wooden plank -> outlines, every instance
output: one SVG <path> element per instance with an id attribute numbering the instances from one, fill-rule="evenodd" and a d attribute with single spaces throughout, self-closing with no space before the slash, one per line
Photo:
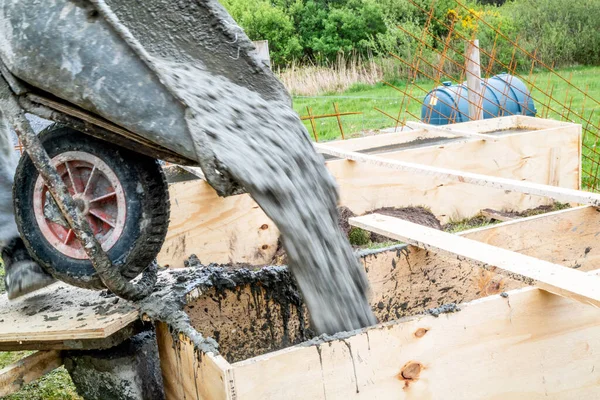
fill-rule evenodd
<path id="1" fill-rule="evenodd" d="M 439 178 L 395 170 L 373 165 L 340 160 L 329 162 L 328 167 L 336 179 L 340 188 L 341 203 L 358 215 L 382 207 L 400 207 L 414 205 L 426 205 L 443 222 L 471 217 L 484 208 L 519 211 L 547 204 L 549 199 L 513 192 L 507 193 L 502 191 Z M 538 131 L 506 135 L 495 141 L 472 141 L 404 150 L 385 154 L 385 158 L 417 163 L 539 183 L 547 183 L 550 165 L 550 153 L 552 148 L 559 147 L 563 149 L 560 161 L 560 187 L 579 189 L 581 157 L 579 150 L 580 133 L 576 128 L 568 130 Z"/>
<path id="2" fill-rule="evenodd" d="M 548 185 L 560 187 L 560 169 L 561 147 L 556 147 L 551 149 L 550 156 L 550 164 L 548 181 Z"/>
<path id="3" fill-rule="evenodd" d="M 63 362 L 60 351 L 39 351 L 12 364 L 0 370 L 0 397 L 6 396 L 14 393 L 18 391 L 24 386 L 36 380 L 51 371 L 61 366 Z"/>
<path id="4" fill-rule="evenodd" d="M 509 277 L 531 284 L 535 283 L 538 287 L 558 295 L 570 298 L 583 303 L 600 307 L 600 278 L 588 276 L 581 272 L 529 256 L 524 255 L 494 246 L 457 236 L 403 220 L 378 214 L 364 216 L 350 219 L 350 224 L 430 251 L 466 259 L 483 268 L 493 270 L 497 268 L 504 271 Z"/>
<path id="5" fill-rule="evenodd" d="M 219 197 L 211 186 L 203 180 L 178 183 L 170 185 L 171 213 L 169 229 L 166 240 L 158 259 L 160 264 L 178 268 L 183 267 L 183 263 L 191 254 L 196 254 L 202 262 L 208 263 L 212 262 L 225 263 L 231 262 L 248 263 L 257 265 L 269 263 L 276 251 L 279 232 L 276 227 L 249 195 L 245 194 L 226 198 Z"/>
<path id="6" fill-rule="evenodd" d="M 558 128 L 566 130 L 577 129 L 581 129 L 581 125 L 552 119 L 546 119 L 521 115 L 512 115 L 509 116 L 457 123 L 449 125 L 458 129 L 462 129 L 480 133 L 501 132 L 501 131 L 524 130 L 532 131 L 552 129 Z"/>
<path id="7" fill-rule="evenodd" d="M 133 323 L 139 318 L 137 308 L 130 303 L 122 299 L 114 305 L 115 298 L 103 298 L 96 292 L 77 288 L 64 284 L 58 283 L 15 300 L 9 301 L 4 293 L 0 298 L 0 346 L 5 349 L 19 350 L 37 348 L 38 344 L 50 343 L 58 349 L 76 346 L 75 342 L 88 340 L 105 339 Z M 69 342 L 74 344 L 70 346 L 65 344 Z M 80 349 L 83 344 L 79 342 Z"/>
<path id="8" fill-rule="evenodd" d="M 540 359 L 553 370 L 546 376 L 551 394 L 556 391 L 556 399 L 565 394 L 554 384 L 562 381 L 565 365 L 571 366 L 574 338 L 594 324 L 596 332 L 590 331 L 590 337 L 596 339 L 600 330 L 599 314 L 595 308 L 560 299 L 535 290 L 544 301 L 560 302 L 560 307 L 544 304 L 531 308 L 533 331 L 522 327 L 528 320 L 527 315 L 514 319 L 532 306 L 526 301 L 516 314 L 510 314 L 519 307 L 520 292 L 510 292 L 507 299 L 495 297 L 497 303 L 490 308 L 501 311 L 493 315 L 484 310 L 465 319 L 480 326 L 467 325 L 468 333 L 460 321 L 447 325 L 442 323 L 468 311 L 482 300 L 469 304 L 460 313 L 438 318 L 419 317 L 406 320 L 412 327 L 406 328 L 405 333 L 388 338 L 394 343 L 389 353 L 384 352 L 386 341 L 372 357 L 368 355 L 381 342 L 373 330 L 394 331 L 399 321 L 371 329 L 359 342 L 333 342 L 331 347 L 338 357 L 330 358 L 329 345 L 294 347 L 232 364 L 233 370 L 224 362 L 219 369 L 228 375 L 229 386 L 225 393 L 215 394 L 216 400 L 235 393 L 239 399 L 277 399 L 285 392 L 285 398 L 322 398 L 335 399 L 343 396 L 353 398 L 429 398 L 422 393 L 409 391 L 417 382 L 411 380 L 406 390 L 403 379 L 398 392 L 388 392 L 384 386 L 397 383 L 398 370 L 412 360 L 422 363 L 427 374 L 434 369 L 435 375 L 427 375 L 423 381 L 434 387 L 439 376 L 445 377 L 444 385 L 452 386 L 454 364 L 444 358 L 449 350 L 460 360 L 464 345 L 467 352 L 466 365 L 474 364 L 466 376 L 460 375 L 460 384 L 472 391 L 467 382 L 481 382 L 492 387 L 485 398 L 477 392 L 460 392 L 455 395 L 457 399 L 474 398 L 480 399 L 513 398 L 504 384 L 506 374 L 516 374 L 522 388 L 526 388 L 527 379 L 519 377 L 519 373 L 530 374 L 539 370 Z M 373 292 L 371 303 L 380 320 L 387 321 L 405 313 L 413 314 L 451 302 L 468 301 L 524 285 L 518 282 L 508 280 L 496 286 L 494 281 L 480 277 L 478 269 L 474 264 L 411 247 L 404 250 L 400 247 L 393 251 L 372 252 L 362 257 Z M 586 271 L 596 267 L 600 261 L 600 248 L 596 244 L 600 228 L 600 213 L 594 207 L 578 207 L 468 231 L 460 234 L 471 239 L 498 245 L 552 262 L 564 262 L 571 267 Z M 595 398 L 597 386 L 584 386 L 574 388 L 573 398 Z M 518 346 L 533 346 L 505 355 L 505 335 L 511 335 Z M 591 348 L 588 353 L 576 352 L 585 361 L 579 373 L 595 363 L 595 349 Z M 203 325 L 220 332 L 219 319 L 233 319 L 224 306 L 222 315 Z M 478 374 L 498 358 L 500 363 L 483 378 Z M 423 342 L 423 347 L 413 348 L 413 339 L 433 338 Z M 361 375 L 358 371 L 366 363 L 372 370 L 370 375 Z M 161 345 L 173 357 L 172 341 Z M 517 393 L 515 398 L 529 399 L 530 392 Z M 467 335 L 457 349 L 454 344 L 463 334 Z M 171 361 L 172 371 L 177 371 L 177 361 Z M 546 349 L 544 358 L 537 352 L 538 348 Z M 430 398 L 445 398 L 439 391 Z M 506 332 L 502 324 L 517 331 Z M 360 393 L 356 393 L 356 375 L 358 379 Z M 209 334 L 201 325 L 197 327 L 202 333 Z M 517 370 L 510 368 L 511 362 L 516 363 Z M 582 342 L 577 344 L 578 350 L 586 345 Z M 194 382 L 193 375 L 188 375 L 189 383 Z M 398 368 L 393 374 L 387 368 Z M 226 327 L 234 334 L 235 327 Z M 546 357 L 556 351 L 557 356 Z M 303 390 L 289 390 L 298 387 Z M 351 392 L 343 392 L 349 387 Z M 193 353 L 191 346 L 187 351 Z"/>
<path id="9" fill-rule="evenodd" d="M 524 129 L 531 129 L 540 130 L 551 129 L 555 128 L 559 126 L 566 127 L 577 128 L 581 129 L 581 125 L 569 122 L 554 120 L 555 119 L 534 117 L 523 115 L 516 115 L 512 117 L 514 117 L 515 125 L 520 127 Z"/>
<path id="10" fill-rule="evenodd" d="M 278 232 L 272 223 L 248 195 L 234 196 L 226 199 L 220 198 L 206 182 L 197 180 L 170 185 L 172 204 L 170 229 L 158 261 L 162 264 L 177 268 L 183 267 L 184 260 L 194 253 L 204 262 L 240 262 L 258 265 L 269 263 L 276 251 Z M 522 210 L 549 203 L 546 198 L 499 190 L 389 169 L 385 167 L 336 159 L 326 164 L 340 187 L 341 203 L 358 215 L 382 207 L 404 207 L 414 205 L 426 205 L 443 222 L 471 217 L 484 208 Z M 548 183 L 551 148 L 562 148 L 558 166 L 560 186 L 573 189 L 579 188 L 581 159 L 580 152 L 580 131 L 578 126 L 567 124 L 559 130 L 536 131 L 499 136 L 497 141 L 478 141 L 468 140 L 385 153 L 385 158 L 419 163 L 541 183 Z M 514 116 L 499 119 L 513 121 Z M 352 143 L 351 139 L 339 144 Z"/>
<path id="11" fill-rule="evenodd" d="M 236 398 L 234 394 L 233 380 L 229 363 L 220 356 L 216 356 L 211 353 L 204 353 L 195 350 L 193 345 L 189 339 L 182 337 L 175 343 L 167 325 L 163 323 L 157 323 L 156 326 L 158 346 L 166 399 L 171 400 L 187 399 L 210 400 L 216 399 L 231 400 Z"/>
<path id="12" fill-rule="evenodd" d="M 400 247 L 390 251 L 369 252 L 360 258 L 366 269 L 372 292 L 371 303 L 379 321 L 384 322 L 423 312 L 428 309 L 454 302 L 460 303 L 524 287 L 524 283 L 507 277 L 495 271 L 488 271 L 466 260 L 459 260 L 454 256 L 446 256 L 411 246 Z M 496 246 L 581 271 L 589 271 L 600 266 L 600 249 L 597 238 L 600 233 L 600 213 L 593 207 L 585 206 L 521 219 L 462 232 L 457 235 Z"/>
<path id="13" fill-rule="evenodd" d="M 335 141 L 327 142 L 328 145 L 341 149 L 352 151 L 362 151 L 371 149 L 400 147 L 406 145 L 418 145 L 435 139 L 448 138 L 449 135 L 437 132 L 429 132 L 421 129 L 414 131 L 405 131 L 380 134 L 364 137 L 339 141 Z"/>
<path id="14" fill-rule="evenodd" d="M 508 116 L 497 118 L 493 118 L 471 121 L 460 123 L 451 124 L 452 127 L 481 133 L 504 131 L 515 129 L 522 129 L 522 126 L 519 122 L 518 116 L 512 115 L 514 116 Z M 538 127 L 538 124 L 528 126 L 533 129 L 545 129 L 550 127 L 554 128 L 555 127 L 560 126 L 561 122 L 553 120 L 550 120 L 549 124 L 543 128 Z"/>
<path id="15" fill-rule="evenodd" d="M 459 236 L 496 246 L 564 266 L 582 271 L 590 271 L 600 265 L 600 248 L 597 244 L 597 238 L 600 234 L 600 211 L 594 207 L 587 206 L 573 208 L 515 220 L 496 225 L 459 232 Z"/>
<path id="16" fill-rule="evenodd" d="M 527 400 L 536 399 L 591 399 L 600 397 L 600 371 L 595 368 L 600 347 L 600 310 L 570 301 L 537 289 L 529 288 L 508 293 L 508 298 L 493 296 L 461 306 L 461 312 L 439 316 L 418 316 L 370 328 L 356 335 L 318 345 L 296 347 L 233 364 L 238 400 L 296 399 L 437 399 L 454 400 L 475 399 L 484 400 L 507 399 Z"/>
<path id="17" fill-rule="evenodd" d="M 533 131 L 559 128 L 567 130 L 581 128 L 581 125 L 567 122 L 550 119 L 546 119 L 521 115 L 513 115 L 497 118 L 492 118 L 481 120 L 452 124 L 450 126 L 462 129 L 469 130 L 480 133 L 485 133 L 505 131 L 516 130 L 526 130 Z"/>
<path id="18" fill-rule="evenodd" d="M 577 125 L 564 122 L 524 116 L 506 116 L 504 117 L 467 122 L 449 125 L 450 128 L 478 133 L 491 132 L 501 132 L 510 133 L 511 129 L 521 129 L 536 130 L 560 128 L 566 130 L 572 129 Z M 448 137 L 447 132 L 433 131 L 428 131 L 421 129 L 415 131 L 404 131 L 380 134 L 357 138 L 338 141 L 327 142 L 327 145 L 350 151 L 360 151 L 369 149 L 390 147 L 402 145 L 413 142 L 417 142 L 437 137 L 439 138 Z"/>
<path id="19" fill-rule="evenodd" d="M 309 325 L 308 316 L 304 306 L 300 309 L 287 303 L 283 306 L 272 298 L 273 292 L 270 288 L 266 289 L 259 284 L 248 284 L 239 286 L 230 292 L 219 289 L 204 290 L 199 298 L 195 300 L 188 299 L 184 311 L 188 316 L 193 327 L 203 333 L 206 327 L 211 327 L 210 334 L 218 337 L 219 351 L 228 361 L 233 362 L 249 358 L 258 354 L 276 350 L 305 340 L 304 331 L 305 327 Z M 255 329 L 264 326 L 270 329 Z"/>
<path id="20" fill-rule="evenodd" d="M 179 357 L 180 347 L 175 345 L 168 326 L 163 323 L 156 323 L 155 326 L 161 369 L 163 380 L 163 385 L 166 399 L 184 399 L 183 379 Z M 191 351 L 189 348 L 187 351 Z M 190 377 L 188 376 L 186 380 Z"/>
<path id="21" fill-rule="evenodd" d="M 520 181 L 509 179 L 444 168 L 434 167 L 427 165 L 389 159 L 381 156 L 368 155 L 354 152 L 339 150 L 322 144 L 314 143 L 315 147 L 319 152 L 350 160 L 417 174 L 426 175 L 451 181 L 455 181 L 509 191 L 513 191 L 530 195 L 548 197 L 561 202 L 586 204 L 600 206 L 600 194 L 586 192 L 565 188 L 561 188 L 537 183 Z"/>
<path id="22" fill-rule="evenodd" d="M 410 127 L 414 129 L 422 129 L 428 131 L 435 132 L 441 134 L 449 134 L 453 136 L 466 137 L 477 139 L 491 140 L 495 140 L 497 138 L 495 136 L 487 134 L 482 134 L 466 130 L 461 129 L 457 129 L 451 125 L 441 126 L 433 125 L 417 122 L 411 121 L 407 121 L 406 124 Z"/>

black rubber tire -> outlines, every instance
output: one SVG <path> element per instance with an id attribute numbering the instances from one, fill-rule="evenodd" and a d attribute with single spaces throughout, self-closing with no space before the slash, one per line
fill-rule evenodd
<path id="1" fill-rule="evenodd" d="M 52 125 L 40 133 L 39 137 L 50 157 L 69 151 L 87 152 L 103 160 L 116 174 L 125 192 L 127 208 L 127 214 L 124 229 L 119 239 L 108 252 L 109 257 L 120 270 L 122 275 L 130 280 L 139 275 L 157 256 L 164 242 L 168 230 L 170 207 L 168 185 L 162 168 L 156 160 L 100 140 L 64 126 Z M 39 174 L 28 156 L 24 155 L 21 159 L 17 168 L 13 193 L 17 225 L 29 253 L 42 267 L 58 279 L 75 286 L 91 289 L 104 289 L 103 285 L 89 260 L 74 259 L 58 251 L 44 237 L 35 218 L 33 204 L 33 195 L 35 184 Z"/>

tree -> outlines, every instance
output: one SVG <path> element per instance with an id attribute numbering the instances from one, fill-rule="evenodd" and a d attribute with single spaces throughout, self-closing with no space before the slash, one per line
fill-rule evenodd
<path id="1" fill-rule="evenodd" d="M 223 4 L 228 10 L 233 17 L 243 28 L 245 32 L 251 40 L 268 40 L 273 64 L 278 65 L 285 65 L 302 56 L 302 47 L 293 22 L 289 16 L 281 9 L 265 0 L 252 1 L 244 0 L 224 0 Z"/>

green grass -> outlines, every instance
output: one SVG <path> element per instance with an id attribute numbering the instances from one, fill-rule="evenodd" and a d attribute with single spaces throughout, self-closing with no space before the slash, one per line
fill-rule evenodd
<path id="1" fill-rule="evenodd" d="M 533 89 L 532 94 L 539 116 L 560 120 L 568 116 L 569 120 L 587 126 L 587 119 L 592 115 L 590 127 L 600 122 L 600 105 L 592 99 L 600 100 L 600 67 L 586 67 L 578 66 L 557 71 L 561 76 L 572 82 L 573 87 L 548 71 L 536 71 L 529 78 L 529 72 L 522 72 L 521 75 L 538 86 L 539 90 Z M 302 116 L 307 116 L 307 107 L 311 108 L 313 115 L 334 114 L 333 102 L 337 103 L 341 112 L 362 112 L 362 115 L 342 117 L 343 126 L 347 137 L 362 135 L 361 131 L 371 131 L 395 126 L 397 122 L 375 110 L 376 107 L 397 118 L 403 98 L 403 94 L 381 83 L 374 85 L 357 84 L 344 93 L 334 93 L 311 97 L 294 96 L 294 109 Z M 316 120 L 319 142 L 342 138 L 336 118 Z M 434 81 L 423 80 L 416 83 L 421 89 L 412 85 L 412 95 L 418 99 L 422 99 L 426 92 L 435 87 Z M 592 151 L 586 148 L 595 148 L 598 141 L 598 134 L 586 134 L 584 138 L 584 155 L 592 157 Z M 419 117 L 421 106 L 420 101 L 407 99 L 409 112 Z M 583 171 L 591 171 L 590 161 L 583 157 Z M 406 84 L 401 82 L 393 83 L 402 90 L 406 90 Z M 314 135 L 309 121 L 304 122 L 311 135 Z M 587 91 L 590 97 L 585 101 L 586 96 L 574 88 L 580 88 L 583 92 Z M 568 104 L 575 113 L 569 113 L 562 105 Z M 401 119 L 407 117 L 410 121 L 415 119 L 408 114 L 402 114 Z M 588 187 L 589 183 L 584 173 L 583 185 Z M 547 94 L 551 92 L 553 99 L 549 101 Z"/>
<path id="2" fill-rule="evenodd" d="M 451 233 L 457 233 L 472 229 L 484 227 L 494 225 L 500 223 L 500 221 L 490 221 L 479 215 L 469 218 L 456 221 L 450 220 L 444 227 L 444 231 Z"/>
<path id="3" fill-rule="evenodd" d="M 354 86 L 346 92 L 339 94 L 330 94 L 314 97 L 294 97 L 294 109 L 302 116 L 308 115 L 307 107 L 312 108 L 313 115 L 335 114 L 333 103 L 337 103 L 341 112 L 362 112 L 362 115 L 342 116 L 343 127 L 347 137 L 362 131 L 376 130 L 395 126 L 395 122 L 390 118 L 375 110 L 376 107 L 397 118 L 402 100 L 402 93 L 381 83 L 372 86 L 360 84 Z M 336 118 L 316 119 L 319 142 L 341 138 L 340 132 Z M 420 115 L 420 106 L 416 101 L 412 101 L 408 110 L 416 115 Z M 309 132 L 313 135 L 310 121 L 303 121 Z M 395 84 L 404 91 L 406 86 L 402 83 Z M 422 92 L 415 90 L 414 96 L 422 96 Z"/>
<path id="4" fill-rule="evenodd" d="M 78 400 L 83 399 L 77 395 L 74 385 L 67 371 L 62 367 L 49 373 L 43 377 L 27 385 L 18 392 L 8 396 L 3 397 L 4 400 Z M 0 369 L 5 367 L 33 353 L 33 351 L 22 351 L 18 352 L 0 352 Z M 0 294 L 5 292 L 4 283 L 4 266 L 0 259 Z"/>

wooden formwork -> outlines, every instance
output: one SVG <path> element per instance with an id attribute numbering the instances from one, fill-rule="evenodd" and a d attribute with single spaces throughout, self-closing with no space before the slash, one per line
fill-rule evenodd
<path id="1" fill-rule="evenodd" d="M 380 324 L 335 338 L 299 343 L 303 324 L 308 322 L 305 314 L 268 301 L 256 307 L 256 287 L 239 286 L 228 296 L 216 292 L 190 293 L 185 310 L 196 329 L 205 336 L 218 337 L 221 355 L 201 352 L 184 336 L 175 341 L 166 323 L 157 323 L 158 342 L 166 394 L 169 399 L 271 399 L 408 398 L 413 399 L 600 398 L 599 373 L 594 369 L 595 353 L 600 351 L 599 293 L 595 271 L 600 252 L 595 243 L 600 231 L 600 216 L 594 206 L 577 206 L 570 209 L 450 235 L 377 215 L 356 218 L 352 223 L 411 244 L 366 253 L 360 257 L 372 287 L 370 302 Z M 579 125 L 518 116 L 453 125 L 450 129 L 426 126 L 418 130 L 329 143 L 317 148 L 331 155 L 326 164 L 340 185 L 341 204 L 358 214 L 382 207 L 427 206 L 442 221 L 474 216 L 484 208 L 522 210 L 558 201 L 599 205 L 600 197 L 579 191 L 581 175 L 581 129 Z M 202 262 L 241 262 L 258 265 L 270 262 L 276 249 L 279 232 L 248 195 L 220 199 L 203 180 L 171 184 L 172 222 L 160 262 L 178 269 L 189 254 L 196 254 Z M 100 321 L 91 314 L 65 316 L 58 322 L 48 313 L 32 325 L 23 318 L 19 334 L 0 332 L 0 350 L 45 349 L 23 364 L 36 373 L 26 375 L 22 365 L 0 371 L 0 382 L 28 381 L 61 363 L 60 350 L 82 345 L 86 348 L 102 348 L 135 332 L 140 310 L 126 301 L 120 310 Z M 457 303 L 461 311 L 433 316 L 427 310 Z M 55 295 L 66 300 L 90 293 L 66 287 Z M 18 312 L 0 305 L 0 313 L 11 319 Z"/>
<path id="2" fill-rule="evenodd" d="M 198 352 L 184 336 L 175 343 L 167 325 L 158 323 L 159 345 L 165 355 L 161 359 L 168 398 L 235 399 L 392 399 L 527 399 L 546 398 L 563 399 L 600 398 L 600 371 L 595 370 L 596 355 L 600 350 L 600 279 L 597 275 L 600 250 L 596 244 L 600 232 L 599 195 L 578 191 L 580 175 L 580 127 L 521 117 L 467 123 L 457 129 L 483 133 L 498 130 L 509 131 L 492 138 L 462 137 L 439 144 L 397 150 L 391 147 L 413 140 L 424 132 L 385 135 L 317 147 L 323 152 L 353 159 L 329 161 L 328 166 L 340 183 L 343 203 L 358 213 L 385 205 L 427 204 L 440 217 L 473 215 L 483 208 L 523 209 L 557 200 L 573 202 L 573 208 L 463 232 L 453 235 L 381 215 L 370 215 L 350 220 L 353 225 L 409 243 L 361 256 L 372 290 L 370 302 L 380 324 L 359 331 L 302 343 L 272 352 L 264 340 L 252 351 L 245 346 L 242 359 L 226 350 L 253 341 L 246 328 L 249 323 L 259 326 L 265 317 L 252 306 L 248 288 L 241 287 L 215 310 L 210 310 L 211 295 L 190 299 L 187 309 L 196 329 L 203 333 L 218 332 L 223 339 L 222 355 Z M 277 326 L 272 342 L 282 341 Z M 540 130 L 529 131 L 529 124 L 539 124 Z M 246 245 L 253 250 L 262 242 Z M 509 133 L 517 125 L 519 132 Z"/>
<path id="3" fill-rule="evenodd" d="M 581 126 L 573 124 L 520 116 L 511 116 L 490 120 L 476 121 L 455 125 L 456 129 L 491 133 L 492 139 L 465 138 L 439 131 L 418 130 L 411 132 L 388 133 L 369 137 L 326 143 L 331 147 L 341 150 L 385 155 L 386 159 L 418 163 L 487 175 L 575 189 L 579 189 L 581 176 Z M 276 251 L 279 234 L 275 226 L 248 194 L 221 199 L 203 179 L 171 184 L 172 209 L 170 229 L 158 262 L 176 268 L 183 267 L 183 261 L 193 252 L 204 262 L 236 262 L 260 265 L 270 262 Z M 548 198 L 498 190 L 438 178 L 340 159 L 332 159 L 326 163 L 340 186 L 341 203 L 357 214 L 383 207 L 398 207 L 414 205 L 428 206 L 442 222 L 471 217 L 484 208 L 522 210 L 548 203 Z"/>
<path id="4" fill-rule="evenodd" d="M 159 324 L 159 344 L 166 355 L 162 360 L 168 398 L 235 399 L 336 399 L 340 398 L 481 399 L 512 398 L 523 399 L 544 398 L 567 399 L 598 398 L 600 389 L 596 383 L 600 377 L 594 366 L 600 346 L 600 310 L 587 303 L 556 295 L 494 271 L 482 269 L 476 261 L 408 246 L 401 249 L 384 250 L 362 257 L 372 288 L 371 304 L 381 324 L 355 333 L 314 344 L 307 343 L 229 363 L 222 355 L 198 353 L 184 337 L 175 345 L 166 325 Z M 562 286 L 597 284 L 596 270 L 600 251 L 596 244 L 600 229 L 600 215 L 594 207 L 584 206 L 465 232 L 457 237 L 513 252 L 521 257 L 534 257 L 540 263 L 562 263 L 565 270 L 578 273 L 577 281 L 565 281 Z M 219 330 L 232 321 L 250 318 L 251 308 L 242 295 L 235 306 L 226 305 L 213 317 L 209 328 L 197 319 L 196 329 Z M 419 313 L 450 303 L 459 303 L 459 312 L 435 316 Z M 212 299 L 200 297 L 187 305 L 202 310 Z M 247 340 L 240 330 L 238 340 Z"/>

